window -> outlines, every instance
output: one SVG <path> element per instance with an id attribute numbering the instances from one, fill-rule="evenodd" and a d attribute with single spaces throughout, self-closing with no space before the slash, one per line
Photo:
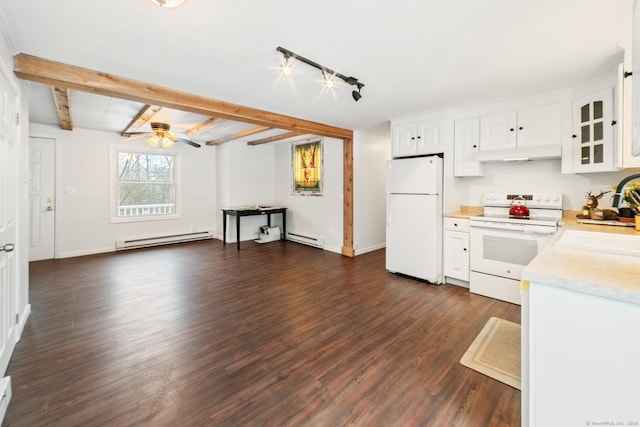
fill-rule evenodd
<path id="1" fill-rule="evenodd" d="M 112 202 L 111 215 L 112 222 L 120 222 L 175 218 L 177 218 L 179 213 L 177 172 L 178 166 L 178 154 L 173 152 L 150 152 L 116 149 L 112 155 L 113 163 L 111 169 L 113 175 L 111 197 Z"/>

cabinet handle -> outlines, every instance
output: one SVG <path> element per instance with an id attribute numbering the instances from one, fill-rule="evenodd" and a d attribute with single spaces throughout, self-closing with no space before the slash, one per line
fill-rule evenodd
<path id="1" fill-rule="evenodd" d="M 421 136 L 417 136 L 417 139 L 421 139 Z"/>
<path id="2" fill-rule="evenodd" d="M 617 124 L 616 120 L 612 120 L 611 126 L 612 125 L 613 126 Z"/>
<path id="3" fill-rule="evenodd" d="M 458 224 L 456 223 L 453 224 L 455 225 L 453 226 L 458 227 Z"/>
<path id="4" fill-rule="evenodd" d="M 521 126 L 517 129 L 522 130 L 523 130 L 523 127 Z"/>
<path id="5" fill-rule="evenodd" d="M 468 248 L 463 248 L 463 252 L 464 250 L 466 253 L 467 249 Z"/>
<path id="6" fill-rule="evenodd" d="M 573 133 L 572 138 L 576 139 L 574 138 L 577 138 L 577 136 L 578 135 L 574 134 Z"/>
<path id="7" fill-rule="evenodd" d="M 471 147 L 476 148 L 477 148 L 477 145 L 474 145 Z"/>
<path id="8" fill-rule="evenodd" d="M 14 244 L 9 243 L 1 246 L 0 247 L 0 252 L 2 251 L 7 252 L 11 252 L 14 250 L 15 246 Z"/>

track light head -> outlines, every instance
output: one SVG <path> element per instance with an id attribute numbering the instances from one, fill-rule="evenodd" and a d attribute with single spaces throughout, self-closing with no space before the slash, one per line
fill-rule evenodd
<path id="1" fill-rule="evenodd" d="M 359 91 L 359 88 L 356 92 L 356 90 L 352 91 L 352 96 L 355 102 L 359 101 L 362 97 L 362 96 Z"/>

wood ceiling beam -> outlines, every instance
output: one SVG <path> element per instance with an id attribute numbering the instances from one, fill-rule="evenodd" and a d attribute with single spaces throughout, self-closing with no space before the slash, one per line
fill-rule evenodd
<path id="1" fill-rule="evenodd" d="M 304 133 L 296 132 L 288 132 L 283 134 L 277 135 L 270 137 L 252 141 L 247 142 L 247 145 L 253 146 L 282 140 L 297 136 L 304 135 Z"/>
<path id="2" fill-rule="evenodd" d="M 52 92 L 53 96 L 61 129 L 66 130 L 72 131 L 73 127 L 70 108 L 69 95 L 69 89 L 62 88 L 58 87 L 51 87 Z"/>
<path id="3" fill-rule="evenodd" d="M 142 126 L 148 122 L 155 114 L 161 110 L 161 107 L 147 104 L 143 106 L 137 114 L 130 122 L 121 133 L 121 136 L 128 136 L 139 129 Z"/>
<path id="4" fill-rule="evenodd" d="M 264 126 L 342 139 L 352 138 L 354 131 L 244 106 L 133 80 L 97 71 L 45 59 L 21 53 L 14 56 L 14 73 L 21 79 L 42 83 L 52 86 L 82 91 L 176 109 L 203 115 L 212 116 Z"/>
<path id="5" fill-rule="evenodd" d="M 202 131 L 203 129 L 225 121 L 225 119 L 216 117 L 212 117 L 184 131 L 184 134 L 196 133 Z"/>
<path id="6" fill-rule="evenodd" d="M 255 126 L 257 127 L 250 128 L 218 139 L 206 142 L 206 145 L 215 145 L 234 140 L 249 136 L 269 130 L 274 129 L 267 126 Z"/>

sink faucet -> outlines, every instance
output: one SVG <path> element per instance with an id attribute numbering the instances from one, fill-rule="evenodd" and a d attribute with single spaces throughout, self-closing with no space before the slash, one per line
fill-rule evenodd
<path id="1" fill-rule="evenodd" d="M 636 173 L 627 177 L 620 182 L 617 187 L 613 197 L 612 203 L 612 207 L 619 208 L 622 200 L 623 200 L 623 193 L 624 189 L 629 182 L 636 179 L 640 179 L 640 173 Z"/>

